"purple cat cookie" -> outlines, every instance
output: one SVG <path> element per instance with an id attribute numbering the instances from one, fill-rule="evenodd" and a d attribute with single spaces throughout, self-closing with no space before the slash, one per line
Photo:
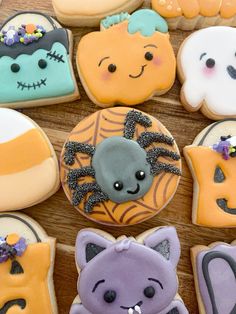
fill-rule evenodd
<path id="1" fill-rule="evenodd" d="M 177 296 L 178 288 L 178 281 L 176 273 L 176 268 L 180 255 L 180 243 L 175 228 L 171 227 L 162 227 L 162 228 L 151 230 L 139 236 L 138 239 L 122 237 L 116 240 L 110 235 L 94 229 L 85 229 L 78 234 L 76 245 L 76 262 L 78 267 L 81 271 L 78 283 L 78 292 L 81 303 L 74 303 L 71 308 L 70 314 L 187 314 L 188 312 L 181 299 Z"/>
<path id="2" fill-rule="evenodd" d="M 191 249 L 192 260 L 195 276 L 195 282 L 199 307 L 199 314 L 236 314 L 236 241 L 230 245 L 223 243 L 215 243 L 209 247 L 201 246 L 197 246 Z"/>

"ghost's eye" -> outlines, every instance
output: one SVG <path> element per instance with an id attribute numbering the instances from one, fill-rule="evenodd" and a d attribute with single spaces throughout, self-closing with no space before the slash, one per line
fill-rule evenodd
<path id="1" fill-rule="evenodd" d="M 114 73 L 115 72 L 117 68 L 115 64 L 111 64 L 108 66 L 108 70 L 110 73 Z"/>
<path id="2" fill-rule="evenodd" d="M 136 179 L 139 180 L 140 180 L 140 181 L 145 179 L 145 172 L 143 171 L 137 171 L 135 174 Z"/>
<path id="3" fill-rule="evenodd" d="M 11 66 L 11 71 L 14 73 L 16 73 L 20 71 L 20 65 L 16 63 L 13 63 Z"/>
<path id="4" fill-rule="evenodd" d="M 153 298 L 155 294 L 155 288 L 153 286 L 149 286 L 145 288 L 143 294 L 144 292 L 144 295 L 148 298 Z"/>
<path id="5" fill-rule="evenodd" d="M 109 303 L 113 303 L 115 301 L 116 297 L 116 292 L 112 290 L 109 290 L 105 292 L 104 297 L 105 302 Z"/>
<path id="6" fill-rule="evenodd" d="M 213 68 L 214 67 L 216 62 L 215 61 L 214 59 L 210 58 L 206 60 L 206 66 L 209 68 Z"/>
<path id="7" fill-rule="evenodd" d="M 118 181 L 113 184 L 115 185 L 113 185 L 115 190 L 120 191 L 123 189 L 123 183 L 120 181 Z"/>
<path id="8" fill-rule="evenodd" d="M 145 58 L 147 61 L 151 61 L 153 58 L 153 54 L 150 52 L 146 52 L 145 54 Z"/>
<path id="9" fill-rule="evenodd" d="M 41 69 L 45 69 L 47 66 L 47 61 L 43 59 L 41 59 L 38 61 L 38 65 Z"/>

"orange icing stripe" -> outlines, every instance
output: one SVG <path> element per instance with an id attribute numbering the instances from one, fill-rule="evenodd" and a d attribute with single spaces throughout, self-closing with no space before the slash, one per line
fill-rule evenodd
<path id="1" fill-rule="evenodd" d="M 32 129 L 24 134 L 8 142 L 0 144 L 0 175 L 7 175 L 26 170 L 40 164 L 51 156 L 50 148 L 40 132 L 36 129 Z"/>
<path id="2" fill-rule="evenodd" d="M 220 13 L 223 18 L 232 18 L 235 14 L 236 16 L 236 0 L 222 0 L 222 4 Z"/>
<path id="3" fill-rule="evenodd" d="M 48 284 L 48 274 L 50 267 L 50 245 L 47 243 L 38 243 L 36 244 L 30 244 L 26 250 L 22 257 L 16 258 L 24 270 L 24 274 L 12 275 L 10 274 L 11 264 L 10 260 L 1 264 L 0 265 L 0 292 L 1 290 L 0 299 L 0 309 L 9 301 L 17 299 L 24 299 L 26 302 L 26 308 L 21 310 L 18 306 L 11 307 L 7 313 L 38 314 L 53 314 Z"/>
<path id="4" fill-rule="evenodd" d="M 222 0 L 199 0 L 200 8 L 200 14 L 207 17 L 214 16 L 218 14 L 219 14 L 221 5 L 222 4 Z"/>

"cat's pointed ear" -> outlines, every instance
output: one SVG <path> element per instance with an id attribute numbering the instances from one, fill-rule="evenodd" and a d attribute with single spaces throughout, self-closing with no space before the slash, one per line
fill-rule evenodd
<path id="1" fill-rule="evenodd" d="M 166 260 L 172 264 L 175 269 L 177 265 L 180 257 L 180 244 L 176 230 L 174 227 L 164 227 L 158 229 L 151 234 L 148 235 L 144 240 L 144 245 L 151 248 L 152 249 L 163 256 Z"/>
<path id="2" fill-rule="evenodd" d="M 89 262 L 112 244 L 112 241 L 108 240 L 105 236 L 101 235 L 97 232 L 87 229 L 80 231 L 77 237 L 76 244 L 76 250 L 75 254 L 76 258 L 76 261 L 80 269 L 82 270 L 86 265 Z"/>

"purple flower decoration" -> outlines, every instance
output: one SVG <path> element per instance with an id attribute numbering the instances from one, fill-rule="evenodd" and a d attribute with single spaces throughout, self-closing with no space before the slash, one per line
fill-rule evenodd
<path id="1" fill-rule="evenodd" d="M 214 150 L 219 153 L 221 153 L 224 159 L 227 160 L 230 158 L 230 150 L 231 146 L 230 142 L 226 140 L 227 141 L 221 141 L 218 143 L 213 145 L 213 150 Z"/>
<path id="2" fill-rule="evenodd" d="M 0 263 L 6 262 L 9 259 L 13 259 L 17 256 L 22 256 L 25 251 L 27 247 L 26 240 L 23 238 L 19 238 L 18 242 L 14 243 L 16 244 L 11 245 L 7 243 L 7 238 L 4 238 L 0 237 Z"/>

